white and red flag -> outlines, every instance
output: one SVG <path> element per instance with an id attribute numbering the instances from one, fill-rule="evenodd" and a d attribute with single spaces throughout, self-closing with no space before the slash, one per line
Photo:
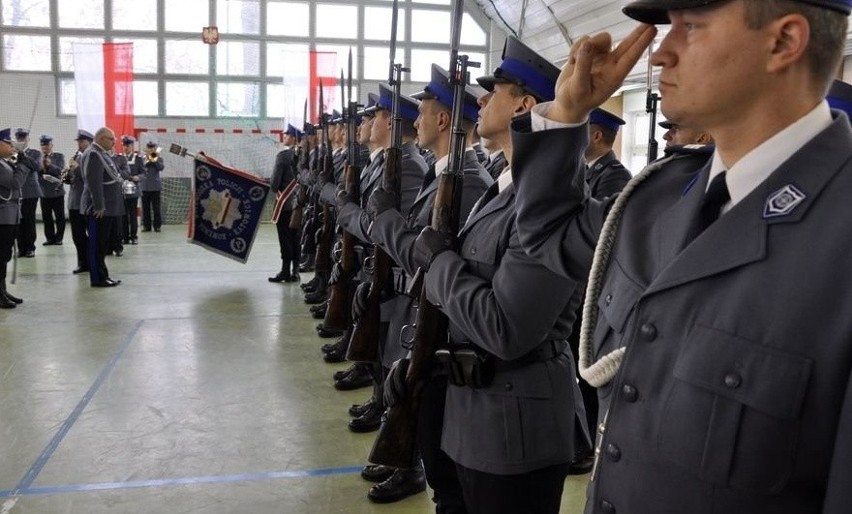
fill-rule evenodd
<path id="1" fill-rule="evenodd" d="M 98 129 L 105 126 L 110 128 L 119 136 L 123 134 L 132 134 L 135 123 L 133 112 L 133 43 L 73 43 L 77 112 L 77 127 L 94 133 Z"/>

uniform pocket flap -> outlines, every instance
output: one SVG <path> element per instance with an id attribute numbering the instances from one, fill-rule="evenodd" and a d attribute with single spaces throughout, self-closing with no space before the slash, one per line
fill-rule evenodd
<path id="1" fill-rule="evenodd" d="M 795 419 L 799 415 L 808 383 L 812 365 L 811 359 L 787 353 L 708 327 L 696 326 L 691 333 L 688 343 L 679 356 L 673 372 L 676 378 L 711 391 L 718 395 L 732 399 L 760 412 L 782 419 Z"/>
<path id="2" fill-rule="evenodd" d="M 633 308 L 638 301 L 642 293 L 642 289 L 624 274 L 617 264 L 611 267 L 611 272 L 616 275 L 606 281 L 598 299 L 598 307 L 616 333 L 622 333 L 626 322 Z"/>
<path id="3" fill-rule="evenodd" d="M 551 398 L 553 394 L 550 375 L 544 362 L 537 362 L 516 369 L 499 371 L 495 375 L 491 385 L 481 391 L 491 395 L 536 398 Z"/>

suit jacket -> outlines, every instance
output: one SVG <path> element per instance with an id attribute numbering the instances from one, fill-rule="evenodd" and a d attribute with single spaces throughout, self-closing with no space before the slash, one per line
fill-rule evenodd
<path id="1" fill-rule="evenodd" d="M 123 197 L 121 187 L 122 180 L 119 172 L 110 156 L 96 145 L 92 143 L 83 155 L 81 162 L 82 173 L 84 182 L 84 188 L 80 206 L 81 214 L 91 214 L 96 211 L 105 209 L 104 216 L 121 216 L 124 211 Z"/>
<path id="2" fill-rule="evenodd" d="M 65 158 L 62 153 L 52 152 L 49 156 L 51 163 L 47 169 L 40 168 L 38 175 L 39 182 L 42 192 L 42 198 L 56 198 L 65 196 L 65 189 L 61 179 L 61 172 L 65 165 Z M 53 177 L 57 181 L 46 180 L 45 175 Z M 43 164 L 43 154 L 39 155 L 39 164 Z"/>
<path id="3" fill-rule="evenodd" d="M 20 218 L 20 195 L 21 187 L 25 179 L 25 170 L 21 167 L 17 165 L 13 165 L 4 160 L 0 159 L 0 225 L 15 225 L 19 224 Z"/>
<path id="4" fill-rule="evenodd" d="M 164 169 L 164 158 L 161 154 L 156 162 L 144 162 L 144 155 L 140 166 L 142 170 L 140 184 L 142 192 L 153 192 L 162 190 L 163 184 L 161 173 Z"/>
<path id="5" fill-rule="evenodd" d="M 617 347 L 627 348 L 619 373 L 600 392 L 602 412 L 609 411 L 597 474 L 588 493 L 587 512 L 673 513 L 843 513 L 852 505 L 852 460 L 852 318 L 846 314 L 852 309 L 852 267 L 847 265 L 852 239 L 846 222 L 852 215 L 847 193 L 852 190 L 852 131 L 844 115 L 799 150 L 745 198 L 689 243 L 687 234 L 697 214 L 710 171 L 706 167 L 685 187 L 684 173 L 670 172 L 671 161 L 656 161 L 659 170 L 638 187 L 627 204 L 602 287 L 593 349 L 597 358 Z M 586 127 L 530 134 L 518 123 L 514 141 L 518 159 L 514 170 L 519 193 L 518 226 L 528 250 L 560 274 L 572 276 L 577 259 L 569 248 L 590 247 L 588 236 L 599 232 L 602 204 L 577 200 L 576 180 Z"/>
<path id="6" fill-rule="evenodd" d="M 486 171 L 496 180 L 506 167 L 508 164 L 504 153 L 501 151 L 493 157 L 493 158 L 489 156 L 488 162 L 485 166 Z"/>
<path id="7" fill-rule="evenodd" d="M 21 199 L 29 199 L 38 198 L 42 196 L 42 190 L 39 181 L 39 171 L 41 167 L 41 153 L 37 150 L 30 148 L 23 152 L 23 156 L 19 153 L 19 164 L 25 167 L 27 174 L 23 185 L 21 189 Z"/>
<path id="8" fill-rule="evenodd" d="M 295 155 L 292 149 L 288 147 L 278 153 L 276 157 L 273 172 L 270 181 L 270 187 L 273 192 L 278 193 L 284 191 L 290 182 L 296 178 L 295 163 Z M 284 210 L 291 210 L 295 208 L 297 195 L 293 193 L 284 205 Z"/>
<path id="9" fill-rule="evenodd" d="M 460 252 L 444 252 L 437 256 L 425 277 L 424 286 L 428 298 L 449 317 L 452 342 L 469 342 L 505 362 L 519 359 L 547 341 L 564 340 L 570 332 L 579 300 L 578 282 L 555 274 L 527 255 L 520 244 L 515 225 L 515 189 L 509 186 L 485 205 L 475 209 L 460 233 Z M 574 362 L 569 353 L 564 352 L 554 359 L 499 368 L 492 384 L 484 389 L 448 385 L 441 448 L 456 462 L 466 467 L 493 474 L 519 474 L 570 461 L 574 455 L 575 425 L 574 389 L 576 385 Z"/>
<path id="10" fill-rule="evenodd" d="M 417 270 L 413 255 L 413 244 L 421 229 L 431 223 L 431 213 L 438 187 L 438 181 L 434 176 L 434 171 L 430 171 L 424 182 L 428 180 L 421 189 L 406 217 L 394 209 L 386 211 L 377 217 L 370 227 L 370 237 L 373 242 L 383 248 L 386 252 L 404 271 L 408 277 L 413 277 Z M 401 331 L 404 326 L 414 322 L 416 315 L 416 299 L 401 294 L 389 317 L 388 338 L 383 354 L 383 363 L 387 366 L 406 355 L 408 350 L 402 346 Z M 461 223 L 466 220 L 472 207 L 493 181 L 479 164 L 473 151 L 469 151 L 464 154 L 463 169 L 464 173 L 459 218 Z"/>
<path id="11" fill-rule="evenodd" d="M 601 199 L 616 194 L 621 191 L 627 183 L 632 178 L 631 174 L 616 157 L 614 151 L 610 151 L 598 159 L 593 166 L 589 167 L 586 171 L 585 178 L 589 191 L 590 196 L 597 199 Z"/>
<path id="12" fill-rule="evenodd" d="M 79 211 L 84 187 L 83 175 L 80 165 L 82 153 L 78 151 L 71 159 L 79 165 L 69 170 L 70 180 L 70 184 L 68 200 L 68 206 L 69 210 L 75 210 Z"/>

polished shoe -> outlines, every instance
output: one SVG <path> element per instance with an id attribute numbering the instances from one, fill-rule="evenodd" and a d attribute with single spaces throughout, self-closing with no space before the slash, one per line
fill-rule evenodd
<path id="1" fill-rule="evenodd" d="M 315 275 L 312 279 L 307 282 L 300 285 L 300 287 L 303 291 L 308 292 L 313 291 L 319 281 L 319 278 Z"/>
<path id="2" fill-rule="evenodd" d="M 328 352 L 323 352 L 323 360 L 328 363 L 338 363 L 346 361 L 347 347 L 341 347 Z"/>
<path id="3" fill-rule="evenodd" d="M 119 279 L 115 280 L 110 278 L 107 278 L 106 281 L 107 282 L 111 283 L 116 286 L 122 283 L 123 282 Z"/>
<path id="4" fill-rule="evenodd" d="M 160 228 L 154 228 L 154 231 L 158 233 L 162 231 L 161 230 Z"/>
<path id="5" fill-rule="evenodd" d="M 140 231 L 143 232 L 151 232 L 151 229 L 149 228 L 144 228 Z"/>
<path id="6" fill-rule="evenodd" d="M 365 433 L 378 430 L 381 425 L 382 417 L 384 409 L 377 404 L 375 404 L 370 408 L 364 414 L 349 421 L 348 426 L 350 431 L 357 433 Z"/>
<path id="7" fill-rule="evenodd" d="M 268 277 L 268 282 L 278 283 L 286 281 L 290 281 L 292 277 L 290 274 L 284 271 L 280 271 L 279 273 L 272 277 Z"/>
<path id="8" fill-rule="evenodd" d="M 79 267 L 72 270 L 73 275 L 74 274 L 87 273 L 89 272 L 89 268 L 83 267 Z"/>
<path id="9" fill-rule="evenodd" d="M 30 251 L 23 252 L 19 252 L 19 258 L 32 258 L 36 255 L 35 254 L 33 250 L 28 250 Z"/>
<path id="10" fill-rule="evenodd" d="M 326 291 L 318 292 L 316 292 L 305 295 L 304 302 L 307 304 L 319 304 L 325 302 L 327 299 L 327 295 Z"/>
<path id="11" fill-rule="evenodd" d="M 7 291 L 1 291 L 0 295 L 4 296 L 4 297 L 15 304 L 22 304 L 23 300 L 20 298 L 14 296 Z"/>
<path id="12" fill-rule="evenodd" d="M 590 449 L 585 449 L 576 451 L 572 460 L 569 464 L 568 475 L 583 475 L 591 472 L 594 464 L 594 451 Z"/>
<path id="13" fill-rule="evenodd" d="M 291 275 L 289 280 L 286 281 L 290 282 L 300 282 L 300 277 L 298 273 L 299 272 L 293 272 Z"/>
<path id="14" fill-rule="evenodd" d="M 56 242 L 50 241 L 46 241 L 41 245 L 46 246 L 52 246 L 57 244 Z"/>
<path id="15" fill-rule="evenodd" d="M 332 343 L 326 343 L 321 346 L 321 351 L 324 353 L 335 351 L 341 347 L 347 347 L 349 343 L 349 339 L 346 337 L 342 337 Z"/>
<path id="16" fill-rule="evenodd" d="M 333 379 L 335 382 L 343 378 L 354 371 L 354 370 L 358 365 L 358 363 L 353 363 L 350 367 L 344 370 L 336 371 L 333 375 Z"/>
<path id="17" fill-rule="evenodd" d="M 130 244 L 133 245 L 137 245 L 138 243 L 138 238 L 133 238 L 130 240 Z"/>
<path id="18" fill-rule="evenodd" d="M 376 503 L 392 503 L 416 494 L 423 493 L 426 489 L 426 482 L 425 475 L 422 469 L 418 467 L 413 469 L 397 469 L 391 477 L 386 480 L 371 487 L 368 493 L 369 500 Z"/>
<path id="19" fill-rule="evenodd" d="M 16 303 L 10 300 L 4 295 L 0 295 L 0 309 L 12 309 L 17 307 Z"/>
<path id="20" fill-rule="evenodd" d="M 113 281 L 107 280 L 104 281 L 97 282 L 93 282 L 90 284 L 92 288 L 93 287 L 99 288 L 114 287 L 118 285 L 118 283 Z"/>
<path id="21" fill-rule="evenodd" d="M 113 252 L 116 257 L 121 257 L 123 255 L 123 251 L 119 250 L 117 250 Z"/>
<path id="22" fill-rule="evenodd" d="M 370 409 L 375 402 L 375 397 L 371 397 L 369 400 L 364 403 L 360 404 L 353 404 L 348 410 L 349 415 L 353 417 L 360 417 Z M 390 476 L 377 480 L 372 480 L 377 482 L 382 481 Z"/>
<path id="23" fill-rule="evenodd" d="M 362 365 L 354 368 L 352 372 L 335 381 L 334 384 L 335 389 L 343 391 L 373 386 L 373 377 Z"/>
<path id="24" fill-rule="evenodd" d="M 312 318 L 320 320 L 324 320 L 327 308 L 327 304 L 325 301 L 324 303 L 315 305 L 310 308 L 319 307 L 315 310 L 312 310 L 311 313 Z"/>
<path id="25" fill-rule="evenodd" d="M 317 335 L 322 338 L 332 338 L 339 337 L 343 335 L 343 330 L 328 329 L 324 327 L 322 323 L 321 323 L 316 326 Z"/>
<path id="26" fill-rule="evenodd" d="M 395 473 L 396 468 L 389 466 L 377 464 L 369 464 L 362 468 L 360 475 L 365 480 L 378 483 L 383 482 L 391 477 Z"/>

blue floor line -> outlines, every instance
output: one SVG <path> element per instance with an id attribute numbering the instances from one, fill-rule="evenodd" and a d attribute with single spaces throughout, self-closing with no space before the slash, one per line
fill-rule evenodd
<path id="1" fill-rule="evenodd" d="M 106 482 L 98 483 L 19 488 L 14 491 L 0 491 L 0 499 L 12 497 L 44 495 L 64 493 L 141 488 L 182 485 L 211 484 L 292 478 L 306 478 L 347 474 L 359 472 L 363 466 L 352 466 L 348 467 L 325 468 L 297 471 L 275 471 L 213 476 L 185 477 L 179 478 L 141 480 L 122 482 Z"/>
<path id="2" fill-rule="evenodd" d="M 143 321 L 139 320 L 125 337 L 118 349 L 107 364 L 102 368 L 92 385 L 78 403 L 75 408 L 61 426 L 57 432 L 11 493 L 12 496 L 17 496 L 28 490 L 64 438 L 107 378 L 115 367 L 118 361 L 134 339 Z"/>

